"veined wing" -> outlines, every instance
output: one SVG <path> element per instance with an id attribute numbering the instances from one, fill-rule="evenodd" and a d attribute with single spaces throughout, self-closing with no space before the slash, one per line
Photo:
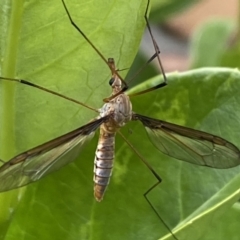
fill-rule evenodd
<path id="1" fill-rule="evenodd" d="M 240 164 L 240 150 L 236 146 L 222 138 L 212 135 L 208 133 L 192 129 L 174 124 L 151 118 L 147 117 L 137 114 L 133 114 L 133 120 L 140 120 L 145 127 L 149 137 L 153 144 L 162 152 L 172 157 L 194 164 L 223 169 L 234 167 Z"/>
<path id="2" fill-rule="evenodd" d="M 70 162 L 74 161 L 88 141 L 91 140 L 94 135 L 95 130 L 109 117 L 107 115 L 106 117 L 99 119 L 93 121 L 81 127 L 59 137 L 22 153 L 16 156 L 7 162 L 3 164 L 0 168 L 0 191 L 6 191 L 23 186 L 40 179 L 46 175 L 52 172 L 57 170 Z"/>

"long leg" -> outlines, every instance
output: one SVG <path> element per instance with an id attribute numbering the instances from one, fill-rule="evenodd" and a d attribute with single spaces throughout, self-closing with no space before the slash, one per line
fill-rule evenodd
<path id="1" fill-rule="evenodd" d="M 162 64 L 159 56 L 160 52 L 159 48 L 155 39 L 152 33 L 149 22 L 147 17 L 150 1 L 151 0 L 148 0 L 148 1 L 144 17 L 146 22 L 147 27 L 151 38 L 152 40 L 155 51 L 155 55 L 157 58 L 161 73 L 162 73 L 163 77 L 163 82 L 155 86 L 145 90 L 141 91 L 137 93 L 131 94 L 129 95 L 130 97 L 143 94 L 163 87 L 167 85 L 167 80 Z M 131 77 L 130 82 L 132 79 Z"/>
<path id="2" fill-rule="evenodd" d="M 107 102 L 116 96 L 120 94 L 128 89 L 128 85 L 127 84 L 118 73 L 115 69 L 112 69 L 110 64 L 109 63 L 109 62 L 97 48 L 83 32 L 76 24 L 73 20 L 65 3 L 64 0 L 62 0 L 63 5 L 66 12 L 71 23 L 74 27 L 84 38 L 92 47 L 102 59 L 109 67 L 111 71 L 115 73 L 121 80 L 124 86 L 121 92 L 115 95 L 108 98 L 106 98 L 103 100 Z"/>
<path id="3" fill-rule="evenodd" d="M 154 188 L 160 184 L 162 180 L 161 178 L 150 165 L 141 155 L 136 149 L 125 137 L 119 130 L 118 132 L 119 134 L 124 140 L 128 145 L 141 160 L 152 173 L 157 180 L 157 182 L 144 193 L 144 196 L 147 202 L 148 202 L 152 209 L 155 213 L 166 228 L 172 235 L 175 240 L 178 240 L 178 238 L 176 237 L 168 226 L 160 215 L 157 211 L 153 206 L 147 196 Z"/>
<path id="4" fill-rule="evenodd" d="M 154 53 L 152 57 L 145 62 L 136 72 L 127 82 L 129 83 L 137 77 L 148 65 L 148 64 L 154 60 L 160 52 L 156 53 Z"/>
<path id="5" fill-rule="evenodd" d="M 122 90 L 115 94 L 110 97 L 106 98 L 103 99 L 104 102 L 108 102 L 112 99 L 126 91 L 128 89 L 128 85 L 127 84 L 118 73 L 115 69 L 112 69 L 110 64 L 109 63 L 109 62 L 97 48 L 84 33 L 76 24 L 73 20 L 65 3 L 64 0 L 62 0 L 63 5 L 66 12 L 71 23 L 74 27 L 85 39 L 93 48 L 102 59 L 109 67 L 111 71 L 115 73 L 121 80 L 124 86 L 123 86 Z M 139 95 L 144 93 L 149 92 L 167 85 L 167 81 L 162 65 L 159 55 L 160 51 L 158 46 L 153 36 L 147 17 L 147 15 L 149 7 L 150 0 L 148 0 L 148 1 L 144 17 L 146 22 L 147 27 L 154 45 L 155 53 L 153 56 L 157 57 L 158 61 L 164 80 L 164 82 L 157 85 L 149 89 L 130 95 L 131 96 Z M 137 74 L 142 71 L 143 68 L 146 68 L 143 66 Z M 148 63 L 153 60 L 152 59 L 151 57 L 150 60 L 146 63 Z"/>
<path id="6" fill-rule="evenodd" d="M 99 111 L 98 110 L 87 105 L 83 103 L 72 98 L 68 97 L 56 92 L 51 90 L 38 85 L 30 82 L 26 80 L 22 79 L 17 79 L 4 77 L 0 77 L 0 79 L 9 81 L 16 82 L 29 86 L 39 89 L 52 94 L 68 100 L 83 106 L 96 112 L 99 113 Z"/>

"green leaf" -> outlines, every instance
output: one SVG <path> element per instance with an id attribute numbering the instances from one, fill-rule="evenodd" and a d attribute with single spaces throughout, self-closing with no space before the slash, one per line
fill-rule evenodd
<path id="1" fill-rule="evenodd" d="M 61 93 L 98 108 L 103 105 L 102 98 L 110 95 L 111 90 L 108 84 L 110 77 L 110 72 L 107 66 L 71 24 L 60 0 L 48 1 L 20 1 L 0 0 L 1 18 L 0 22 L 1 34 L 0 48 L 1 60 L 0 77 L 16 77 L 27 80 Z M 19 239 L 30 238 L 45 239 L 49 238 L 74 239 L 90 234 L 92 226 L 89 226 L 93 208 L 102 206 L 94 201 L 92 190 L 92 174 L 94 154 L 96 146 L 96 140 L 81 159 L 88 162 L 79 167 L 74 164 L 42 181 L 29 187 L 1 194 L 0 235 L 2 239 Z M 12 84 L 6 81 L 0 81 L 0 88 L 1 106 L 0 113 L 0 158 L 6 161 L 17 154 L 87 123 L 96 115 L 91 111 L 73 103 L 33 88 L 18 84 Z M 137 52 L 145 24 L 144 15 L 147 1 L 128 1 L 124 0 L 114 1 L 88 1 L 80 2 L 76 0 L 65 1 L 75 22 L 91 40 L 106 58 L 114 56 L 118 69 L 130 67 Z M 81 212 L 81 208 L 86 210 L 86 216 Z M 23 223 L 20 229 L 18 223 Z M 127 73 L 122 71 L 123 76 Z"/>
<path id="2" fill-rule="evenodd" d="M 204 23 L 199 27 L 198 27 L 194 33 L 191 44 L 191 48 L 192 68 L 207 67 L 220 66 L 231 66 L 225 62 L 224 65 L 222 63 L 224 56 L 228 50 L 231 35 L 233 32 L 234 27 L 233 22 L 228 20 L 214 19 Z M 234 65 L 231 67 L 237 67 Z"/>
<path id="3" fill-rule="evenodd" d="M 165 221 L 170 228 L 179 224 L 175 231 L 178 239 L 226 239 L 226 234 L 220 235 L 226 232 L 223 228 L 219 232 L 215 232 L 216 226 L 225 224 L 226 228 L 231 225 L 231 232 L 230 239 L 237 239 L 239 235 L 239 230 L 237 225 L 233 225 L 236 217 L 225 219 L 225 214 L 229 209 L 240 197 L 239 187 L 240 183 L 239 167 L 223 170 L 213 169 L 192 165 L 181 161 L 177 161 L 158 153 L 151 145 L 148 141 L 138 141 L 144 138 L 144 133 L 141 128 L 134 127 L 132 130 L 137 136 L 132 142 L 144 157 L 149 161 L 151 165 L 159 174 L 164 181 L 150 193 L 149 197 L 154 207 Z M 234 143 L 239 147 L 239 124 L 240 120 L 239 103 L 240 99 L 239 88 L 239 83 L 240 71 L 226 68 L 204 68 L 183 73 L 168 74 L 169 85 L 163 89 L 139 96 L 137 100 L 133 99 L 134 110 L 145 115 L 208 132 L 222 137 Z M 159 78 L 157 77 L 142 86 L 137 87 L 134 91 L 147 88 L 159 82 Z M 162 239 L 173 239 L 169 234 Z M 143 175 L 141 171 L 141 179 L 146 179 Z"/>
<path id="4" fill-rule="evenodd" d="M 192 68 L 211 66 L 220 66 L 225 67 L 240 68 L 240 44 L 238 32 L 237 27 L 239 24 L 235 25 L 232 21 L 224 19 L 212 19 L 200 25 L 193 34 L 193 38 L 191 44 L 191 50 Z"/>

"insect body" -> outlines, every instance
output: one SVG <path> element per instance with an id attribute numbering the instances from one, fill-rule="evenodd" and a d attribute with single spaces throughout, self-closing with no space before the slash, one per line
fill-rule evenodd
<path id="1" fill-rule="evenodd" d="M 100 126 L 100 131 L 99 140 L 97 148 L 96 153 L 94 164 L 95 164 L 94 173 L 95 173 L 94 180 L 95 184 L 94 191 L 95 198 L 99 201 L 102 199 L 105 189 L 109 182 L 112 171 L 114 156 L 115 135 L 117 131 L 129 121 L 131 120 L 132 116 L 132 105 L 129 98 L 126 94 L 122 93 L 123 94 L 118 95 L 112 99 L 107 103 L 100 109 L 100 118 L 107 116 L 113 116 L 110 118 Z M 115 66 L 114 61 L 111 57 L 108 62 L 112 69 L 112 77 L 109 82 L 112 88 L 112 95 L 115 95 L 121 91 L 122 87 L 122 82 L 115 73 Z"/>
<path id="2" fill-rule="evenodd" d="M 85 125 L 75 130 L 43 144 L 20 154 L 3 164 L 0 168 L 0 191 L 4 191 L 23 186 L 27 184 L 38 180 L 74 160 L 78 156 L 85 145 L 93 136 L 95 131 L 100 127 L 100 135 L 95 160 L 95 175 L 94 179 L 95 185 L 94 190 L 96 198 L 99 202 L 102 198 L 110 177 L 112 169 L 114 156 L 114 140 L 116 132 L 129 121 L 141 121 L 145 128 L 150 139 L 157 149 L 166 154 L 175 158 L 198 165 L 216 168 L 231 168 L 240 165 L 240 151 L 236 146 L 222 138 L 208 133 L 192 129 L 145 116 L 132 112 L 132 107 L 128 96 L 121 92 L 121 81 L 117 75 L 115 69 L 114 60 L 110 58 L 108 63 L 112 71 L 112 76 L 110 83 L 112 90 L 112 98 L 99 110 L 100 114 L 96 119 Z M 33 86 L 33 84 L 22 80 L 10 79 L 7 80 L 19 81 L 25 84 Z M 155 176 L 158 175 L 151 169 Z"/>

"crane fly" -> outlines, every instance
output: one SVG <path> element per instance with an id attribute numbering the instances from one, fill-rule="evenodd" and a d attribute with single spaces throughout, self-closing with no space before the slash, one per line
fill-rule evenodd
<path id="1" fill-rule="evenodd" d="M 94 111 L 98 112 L 98 116 L 85 125 L 59 137 L 19 154 L 6 162 L 0 168 L 0 191 L 2 192 L 27 185 L 38 180 L 54 171 L 75 160 L 76 156 L 81 156 L 81 151 L 93 137 L 96 130 L 100 129 L 100 133 L 94 161 L 94 195 L 97 201 L 102 200 L 112 172 L 114 156 L 115 135 L 120 134 L 131 148 L 132 146 L 124 136 L 120 133 L 120 128 L 131 121 L 139 121 L 143 124 L 150 139 L 154 146 L 163 153 L 176 159 L 202 166 L 223 169 L 230 168 L 240 165 L 240 151 L 235 145 L 220 137 L 201 131 L 196 130 L 138 114 L 133 111 L 130 96 L 124 94 L 128 87 L 126 82 L 122 79 L 116 66 L 113 58 L 106 59 L 102 54 L 82 31 L 73 21 L 64 0 L 62 0 L 63 6 L 71 23 L 106 63 L 111 71 L 111 76 L 109 83 L 112 89 L 112 95 L 104 99 L 105 103 L 101 109 L 97 110 L 82 103 L 45 88 L 22 79 L 16 79 L 5 77 L 0 77 L 2 80 L 18 82 L 33 87 L 46 91 L 77 103 Z M 166 86 L 167 82 L 161 63 L 159 56 L 159 49 L 152 35 L 147 18 L 148 9 L 150 0 L 148 0 L 145 14 L 146 24 L 152 38 L 155 51 L 153 56 L 148 62 L 156 57 L 162 72 L 164 81 L 156 86 L 144 91 L 140 92 L 134 95 L 139 95 Z M 140 157 L 160 183 L 161 179 L 158 175 L 138 153 L 135 149 L 133 149 Z"/>

